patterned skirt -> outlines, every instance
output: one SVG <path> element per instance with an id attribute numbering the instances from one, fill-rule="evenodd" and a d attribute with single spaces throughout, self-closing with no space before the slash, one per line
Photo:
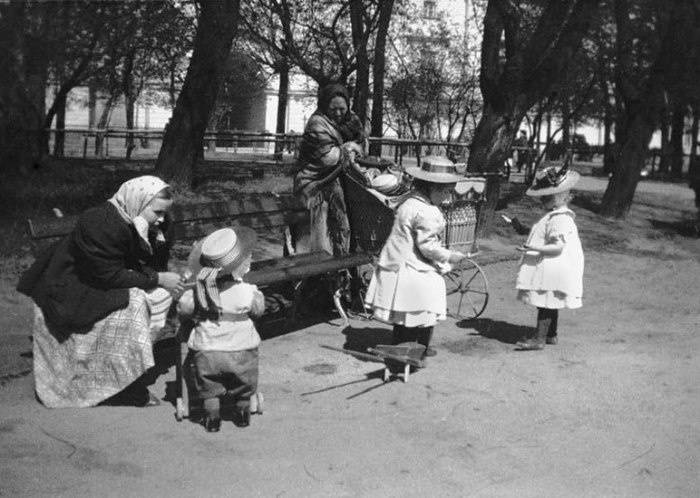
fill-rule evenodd
<path id="1" fill-rule="evenodd" d="M 133 287 L 129 292 L 129 303 L 127 307 L 116 311 L 96 323 L 88 333 L 73 333 L 66 337 L 64 333 L 53 333 L 38 306 L 34 306 L 33 341 L 34 375 L 37 396 L 46 407 L 53 408 L 94 406 L 116 394 L 132 383 L 154 365 L 152 345 L 154 337 L 159 334 L 170 303 L 165 295 L 167 291 L 159 289 L 149 293 Z"/>

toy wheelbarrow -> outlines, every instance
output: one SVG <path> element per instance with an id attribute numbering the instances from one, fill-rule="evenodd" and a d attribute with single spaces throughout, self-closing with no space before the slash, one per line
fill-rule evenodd
<path id="1" fill-rule="evenodd" d="M 398 377 L 402 378 L 403 382 L 408 382 L 411 367 L 420 368 L 425 368 L 425 363 L 422 358 L 425 351 L 425 346 L 416 342 L 408 342 L 395 345 L 378 345 L 373 348 L 368 348 L 366 353 L 359 352 L 327 346 L 323 347 L 354 356 L 358 358 L 380 363 L 384 363 L 384 382 L 388 382 L 393 377 Z"/>

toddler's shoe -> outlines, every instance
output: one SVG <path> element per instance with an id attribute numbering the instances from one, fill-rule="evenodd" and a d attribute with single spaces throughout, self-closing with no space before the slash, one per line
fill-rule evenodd
<path id="1" fill-rule="evenodd" d="M 221 417 L 214 417 L 207 414 L 204 421 L 204 425 L 207 432 L 219 432 L 221 424 Z"/>
<path id="2" fill-rule="evenodd" d="M 263 413 L 264 398 L 262 392 L 258 392 L 251 396 L 250 401 L 250 414 L 257 414 L 262 415 Z"/>
<path id="3" fill-rule="evenodd" d="M 233 413 L 233 423 L 238 427 L 248 427 L 250 424 L 250 408 L 236 408 Z"/>

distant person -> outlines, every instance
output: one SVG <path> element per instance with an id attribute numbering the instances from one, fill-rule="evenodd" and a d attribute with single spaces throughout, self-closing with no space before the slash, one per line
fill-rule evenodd
<path id="1" fill-rule="evenodd" d="M 451 270 L 452 266 L 466 258 L 465 254 L 445 248 L 441 237 L 447 223 L 438 205 L 451 200 L 456 183 L 464 177 L 457 173 L 454 164 L 445 158 L 425 157 L 420 167 L 407 168 L 406 173 L 414 178 L 411 190 L 397 208 L 392 229 L 381 252 L 366 294 L 366 304 L 372 308 L 373 315 L 382 321 L 393 324 L 393 343 L 417 342 L 425 347 L 423 357 L 433 356 L 437 353 L 431 345 L 433 329 L 437 321 L 446 319 L 446 289 L 443 275 Z"/>
<path id="2" fill-rule="evenodd" d="M 552 167 L 545 170 L 532 187 L 527 191 L 527 195 L 539 197 L 547 212 L 530 230 L 526 243 L 517 249 L 523 252 L 520 262 L 516 280 L 517 298 L 522 302 L 536 307 L 538 311 L 536 328 L 515 345 L 522 350 L 542 350 L 545 344 L 555 345 L 558 341 L 558 309 L 574 309 L 582 307 L 584 256 L 575 220 L 575 214 L 567 206 L 570 196 L 570 189 L 579 181 L 579 174 L 569 170 L 566 165 L 558 170 Z M 513 223 L 516 229 L 521 228 L 514 218 Z"/>
<path id="3" fill-rule="evenodd" d="M 180 275 L 167 270 L 170 249 L 168 213 L 173 203 L 170 187 L 156 176 L 141 176 L 125 182 L 107 202 L 83 212 L 72 233 L 39 257 L 32 267 L 23 275 L 18 286 L 19 291 L 32 297 L 37 306 L 33 329 L 33 352 L 35 385 L 38 398 L 47 407 L 88 407 L 100 404 L 146 406 L 158 404 L 158 399 L 148 391 L 148 369 L 154 365 L 152 345 L 162 327 L 173 299 L 184 290 Z"/>
<path id="4" fill-rule="evenodd" d="M 219 432 L 221 423 L 221 398 L 225 398 L 234 403 L 233 422 L 240 427 L 246 427 L 250 424 L 251 398 L 257 397 L 259 353 L 258 349 L 261 339 L 251 318 L 262 315 L 265 307 L 264 296 L 255 285 L 243 282 L 243 277 L 250 270 L 252 251 L 256 239 L 254 230 L 242 227 L 235 230 L 228 228 L 215 231 L 194 248 L 190 257 L 190 264 L 196 272 L 196 288 L 185 292 L 179 302 L 178 309 L 180 315 L 193 318 L 194 326 L 188 341 L 188 346 L 193 352 L 195 397 L 204 400 L 204 427 L 209 432 Z"/>
<path id="5" fill-rule="evenodd" d="M 516 159 L 515 161 L 518 173 L 520 173 L 524 164 L 527 170 L 529 159 L 529 148 L 526 131 L 521 130 L 518 137 L 514 140 L 513 144 L 513 148 L 516 155 Z"/>

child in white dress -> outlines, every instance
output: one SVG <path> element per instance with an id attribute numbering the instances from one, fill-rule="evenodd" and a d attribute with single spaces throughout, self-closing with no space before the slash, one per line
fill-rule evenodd
<path id="1" fill-rule="evenodd" d="M 447 159 L 436 157 L 425 157 L 420 167 L 407 168 L 406 172 L 414 178 L 412 190 L 398 206 L 391 232 L 380 254 L 374 274 L 369 285 L 365 301 L 377 319 L 393 324 L 393 343 L 417 342 L 426 347 L 423 356 L 433 356 L 437 353 L 430 345 L 435 323 L 446 318 L 446 288 L 442 275 L 451 270 L 451 266 L 465 258 L 465 254 L 445 248 L 441 239 L 446 223 L 444 216 L 438 207 L 441 203 L 450 201 L 456 183 L 464 177 L 456 173 L 455 165 Z"/>
<path id="2" fill-rule="evenodd" d="M 235 402 L 233 421 L 239 427 L 249 426 L 251 407 L 251 397 L 257 399 L 259 347 L 261 339 L 250 316 L 260 316 L 264 311 L 264 296 L 255 285 L 243 282 L 242 278 L 250 269 L 252 251 L 255 241 L 255 231 L 246 228 L 216 230 L 195 246 L 190 257 L 190 263 L 196 273 L 196 288 L 186 292 L 179 301 L 178 310 L 181 315 L 194 317 L 194 326 L 187 344 L 194 354 L 193 382 L 197 397 L 203 400 L 205 413 L 204 426 L 208 432 L 219 432 L 221 422 L 220 407 L 220 397 L 225 396 Z"/>
<path id="3" fill-rule="evenodd" d="M 527 191 L 527 195 L 540 197 L 543 206 L 548 212 L 531 229 L 526 243 L 518 248 L 523 254 L 521 258 L 516 283 L 517 297 L 521 302 L 537 307 L 538 311 L 536 329 L 515 345 L 522 350 L 542 350 L 545 344 L 556 344 L 558 340 L 557 330 L 558 310 L 565 308 L 573 309 L 582 307 L 584 257 L 575 220 L 575 214 L 567 206 L 570 196 L 570 190 L 579 179 L 579 174 L 570 170 L 565 166 L 560 169 L 548 168 L 541 177 L 537 179 L 535 185 Z"/>

